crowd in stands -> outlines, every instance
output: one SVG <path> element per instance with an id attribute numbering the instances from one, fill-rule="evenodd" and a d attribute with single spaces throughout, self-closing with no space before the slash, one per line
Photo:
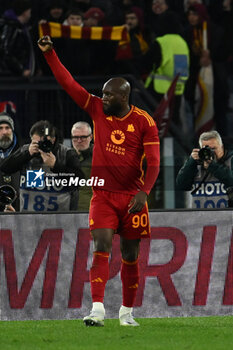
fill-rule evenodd
<path id="1" fill-rule="evenodd" d="M 54 47 L 61 61 L 73 76 L 111 76 L 127 74 L 131 74 L 145 86 L 158 104 L 171 84 L 172 77 L 169 72 L 174 68 L 170 57 L 176 55 L 183 58 L 176 62 L 180 76 L 176 84 L 175 99 L 172 118 L 176 126 L 184 130 L 183 120 L 180 114 L 183 98 L 188 117 L 189 131 L 193 132 L 193 139 L 195 139 L 195 118 L 197 118 L 197 87 L 201 70 L 207 68 L 211 68 L 212 79 L 210 89 L 213 99 L 213 119 L 207 120 L 206 129 L 199 132 L 208 131 L 214 128 L 220 133 L 223 138 L 230 136 L 228 117 L 230 92 L 229 87 L 229 82 L 233 77 L 233 0 L 68 0 L 0 0 L 0 77 L 22 77 L 26 83 L 33 77 L 53 76 L 37 45 L 37 41 L 41 35 L 41 26 L 48 26 L 51 22 L 62 26 L 60 38 L 51 34 Z M 106 39 L 103 33 L 101 39 L 94 41 L 90 34 L 100 35 L 96 27 L 107 27 L 124 26 L 125 35 L 118 40 Z M 85 131 L 90 138 L 86 152 L 91 159 L 90 152 L 91 131 L 79 129 L 84 125 L 78 125 L 77 129 L 72 129 L 72 144 L 80 158 L 80 153 L 76 148 L 80 141 L 80 131 L 83 137 Z M 72 36 L 72 29 L 67 26 L 79 27 L 89 33 L 88 38 L 81 34 L 77 40 L 77 33 Z M 1 89 L 0 104 L 9 101 L 8 95 Z M 2 147 L 2 154 L 6 154 L 6 148 Z M 17 99 L 14 95 L 13 101 L 17 106 Z M 13 136 L 14 127 L 10 125 Z M 7 138 L 5 129 L 3 138 Z M 206 25 L 206 39 L 204 35 Z M 0 107 L 0 112 L 5 110 Z M 85 156 L 80 161 L 86 160 Z"/>
<path id="2" fill-rule="evenodd" d="M 145 82 L 151 72 L 162 64 L 161 52 L 155 48 L 155 40 L 165 34 L 178 34 L 185 40 L 188 45 L 190 57 L 189 74 L 184 93 L 185 98 L 193 116 L 195 107 L 195 89 L 200 68 L 204 66 L 212 65 L 214 80 L 213 92 L 214 100 L 215 127 L 223 136 L 228 134 L 226 119 L 229 98 L 228 77 L 233 75 L 233 4 L 231 0 L 152 0 L 148 1 L 136 0 L 40 0 L 17 0 L 5 1 L 0 2 L 0 51 L 1 55 L 0 70 L 0 76 L 22 76 L 26 78 L 34 76 L 47 76 L 51 73 L 37 47 L 37 41 L 39 37 L 38 25 L 50 22 L 54 22 L 66 25 L 85 27 L 125 26 L 127 30 L 127 37 L 122 40 L 105 40 L 77 39 L 69 37 L 52 38 L 58 56 L 73 76 L 133 74 L 136 78 Z M 207 31 L 208 49 L 204 51 L 202 33 L 203 21 L 207 22 Z M 175 32 L 172 27 L 172 22 L 180 30 Z M 175 121 L 180 124 L 179 115 Z M 149 57 L 154 59 L 146 59 L 146 52 Z"/>

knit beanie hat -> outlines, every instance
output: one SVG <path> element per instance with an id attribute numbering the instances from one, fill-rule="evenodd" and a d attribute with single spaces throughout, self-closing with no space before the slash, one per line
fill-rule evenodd
<path id="1" fill-rule="evenodd" d="M 14 129 L 14 122 L 12 118 L 5 112 L 1 112 L 3 113 L 0 113 L 0 124 L 5 123 L 6 123 L 10 126 L 13 131 Z"/>

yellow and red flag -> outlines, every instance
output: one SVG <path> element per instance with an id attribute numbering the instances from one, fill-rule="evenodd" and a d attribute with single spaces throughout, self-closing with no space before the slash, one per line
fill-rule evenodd
<path id="1" fill-rule="evenodd" d="M 47 22 L 39 25 L 39 37 L 43 36 L 48 35 L 53 38 L 65 38 L 78 39 L 101 40 L 113 40 L 118 41 L 123 40 L 127 40 L 127 30 L 125 26 L 115 26 L 109 27 L 111 26 L 101 27 L 85 27 L 64 25 L 59 23 L 51 22 Z"/>

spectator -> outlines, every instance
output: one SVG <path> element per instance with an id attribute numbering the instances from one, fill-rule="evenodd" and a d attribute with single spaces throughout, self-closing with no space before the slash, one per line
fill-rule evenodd
<path id="1" fill-rule="evenodd" d="M 112 0 L 110 8 L 108 9 L 107 18 L 109 23 L 114 26 L 124 24 L 125 20 L 125 15 L 128 11 L 132 11 L 137 14 L 137 17 L 140 18 L 140 21 L 143 21 L 144 15 L 143 9 L 144 9 L 145 2 L 141 1 L 129 0 Z"/>
<path id="2" fill-rule="evenodd" d="M 103 11 L 99 8 L 92 7 L 84 14 L 84 18 L 85 26 L 91 27 L 94 26 L 101 26 L 102 23 L 105 17 L 105 15 Z"/>
<path id="3" fill-rule="evenodd" d="M 3 112 L 0 115 L 0 167 L 2 162 L 18 149 L 19 147 L 18 139 L 14 131 L 14 121 L 7 113 Z M 17 198 L 13 204 L 15 210 L 19 211 L 19 184 L 20 176 L 18 171 L 14 174 L 10 175 L 5 174 L 4 172 L 0 171 L 0 186 L 5 185 L 10 185 L 16 190 L 17 194 Z"/>
<path id="4" fill-rule="evenodd" d="M 146 24 L 149 29 L 151 33 L 151 40 L 154 40 L 159 34 L 160 29 L 158 21 L 160 15 L 169 11 L 169 8 L 167 0 L 152 0 L 151 8 L 148 12 L 146 20 Z"/>
<path id="5" fill-rule="evenodd" d="M 186 12 L 188 11 L 189 7 L 195 4 L 203 4 L 203 1 L 201 0 L 184 0 L 184 8 Z"/>
<path id="6" fill-rule="evenodd" d="M 214 208 L 227 207 L 228 199 L 225 191 L 233 186 L 233 151 L 225 148 L 224 147 L 221 137 L 217 131 L 209 131 L 201 134 L 199 140 L 200 149 L 198 148 L 194 148 L 189 158 L 180 170 L 176 178 L 177 190 L 192 191 L 192 207 L 197 209 L 202 208 Z M 206 150 L 207 145 L 210 149 Z M 201 157 L 200 150 L 203 152 Z"/>
<path id="7" fill-rule="evenodd" d="M 54 179 L 60 180 L 64 178 L 69 182 L 69 175 L 83 177 L 83 173 L 81 171 L 77 153 L 73 150 L 66 147 L 58 142 L 55 127 L 51 125 L 48 121 L 40 120 L 32 126 L 30 131 L 31 143 L 23 146 L 14 153 L 9 156 L 1 165 L 0 169 L 9 175 L 13 174 L 19 170 L 21 174 L 20 189 L 20 211 L 27 211 L 44 212 L 77 210 L 78 204 L 78 191 L 77 187 L 71 186 L 61 186 L 59 182 L 55 183 Z M 41 180 L 39 187 L 29 183 L 27 177 L 31 173 L 27 171 L 36 171 L 35 176 Z M 41 150 L 42 146 L 38 143 L 45 140 L 45 134 L 49 142 L 48 149 Z M 44 182 L 42 177 L 44 173 Z"/>
<path id="8" fill-rule="evenodd" d="M 61 23 L 64 21 L 65 11 L 66 8 L 64 4 L 63 0 L 53 0 L 49 1 L 44 17 L 42 20 L 43 23 L 45 21 L 50 22 L 54 22 Z"/>
<path id="9" fill-rule="evenodd" d="M 144 65 L 148 68 L 152 66 L 153 67 L 151 72 L 146 79 L 145 86 L 152 94 L 158 103 L 159 103 L 164 95 L 168 90 L 175 76 L 179 73 L 180 75 L 176 85 L 175 94 L 175 100 L 173 110 L 173 120 L 177 125 L 181 125 L 180 114 L 180 109 L 181 99 L 189 73 L 189 50 L 187 44 L 181 35 L 182 31 L 182 26 L 177 17 L 173 12 L 165 12 L 159 16 L 159 37 L 157 37 L 146 55 L 144 59 Z"/>
<path id="10" fill-rule="evenodd" d="M 43 16 L 39 21 L 40 25 L 41 24 L 48 22 L 63 23 L 65 19 L 65 14 L 66 8 L 63 0 L 50 0 L 44 10 L 44 14 Z M 58 52 L 66 57 L 66 53 L 69 61 L 70 60 L 70 56 L 72 56 L 70 52 L 68 54 L 64 45 L 66 45 L 66 40 L 64 40 L 60 38 L 54 38 Z M 37 57 L 38 67 L 38 75 L 43 75 L 47 76 L 50 75 L 50 71 L 47 66 L 41 58 L 40 56 Z M 37 25 L 35 29 L 36 35 L 34 35 L 35 38 L 37 34 L 37 38 L 36 41 L 38 38 L 38 32 Z"/>
<path id="11" fill-rule="evenodd" d="M 117 72 L 122 74 L 123 73 L 132 74 L 137 75 L 137 68 L 134 63 L 134 60 L 144 54 L 148 51 L 148 43 L 145 37 L 145 34 L 143 30 L 142 25 L 138 16 L 137 13 L 132 10 L 128 10 L 125 15 L 125 25 L 128 31 L 127 40 L 119 42 L 116 51 L 116 55 L 115 59 L 117 64 Z"/>
<path id="12" fill-rule="evenodd" d="M 70 9 L 67 13 L 65 17 L 65 19 L 63 23 L 65 25 L 73 26 L 77 26 L 82 27 L 84 23 L 83 22 L 83 18 L 82 14 L 79 10 L 75 9 Z"/>
<path id="13" fill-rule="evenodd" d="M 91 175 L 92 156 L 93 148 L 93 144 L 91 144 L 92 138 L 93 139 L 91 126 L 86 122 L 80 121 L 75 123 L 72 127 L 71 132 L 72 144 L 78 155 L 81 167 L 86 179 L 90 179 Z M 85 187 L 80 187 L 79 192 L 78 211 L 89 211 L 90 202 L 92 195 L 92 190 L 90 186 L 83 186 Z"/>
<path id="14" fill-rule="evenodd" d="M 227 57 L 226 50 L 224 47 L 224 30 L 210 21 L 207 11 L 204 5 L 200 4 L 194 4 L 189 7 L 187 14 L 189 24 L 185 31 L 185 38 L 188 44 L 190 51 L 190 75 L 186 86 L 185 95 L 186 99 L 189 103 L 195 119 L 195 106 L 196 102 L 195 91 L 201 67 L 212 65 L 214 82 L 213 86 L 214 92 L 214 119 L 218 132 L 223 136 L 227 136 L 227 120 L 226 116 L 228 103 L 228 98 L 229 94 L 227 80 L 226 57 Z M 207 21 L 207 36 L 208 50 L 203 50 L 203 22 Z"/>
<path id="15" fill-rule="evenodd" d="M 166 1 L 164 0 L 153 0 L 152 3 L 152 10 L 155 15 L 159 15 L 163 13 L 168 10 L 168 5 Z"/>
<path id="16" fill-rule="evenodd" d="M 12 5 L 11 9 L 5 11 L 3 16 L 0 20 L 0 54 L 1 58 L 0 63 L 0 76 L 17 76 L 30 77 L 34 74 L 35 64 L 34 52 L 30 33 L 27 24 L 31 16 L 31 5 L 30 0 L 15 0 Z"/>
<path id="17" fill-rule="evenodd" d="M 88 75 L 90 71 L 90 62 L 91 58 L 89 55 L 89 44 L 87 40 L 80 40 L 69 38 L 60 38 L 55 40 L 58 48 L 58 51 L 62 61 L 69 71 L 74 75 Z M 66 25 L 79 26 L 83 26 L 83 17 L 82 13 L 78 10 L 74 8 L 75 9 L 70 9 L 66 15 L 66 20 L 62 23 Z"/>
<path id="18" fill-rule="evenodd" d="M 86 66 L 88 66 L 88 74 L 101 75 L 106 74 L 110 74 L 111 69 L 114 55 L 115 51 L 116 42 L 112 40 L 93 40 L 85 40 L 85 50 L 88 51 L 87 60 Z M 105 24 L 105 14 L 100 8 L 92 7 L 84 14 L 84 26 L 91 28 L 91 27 L 102 26 Z"/>

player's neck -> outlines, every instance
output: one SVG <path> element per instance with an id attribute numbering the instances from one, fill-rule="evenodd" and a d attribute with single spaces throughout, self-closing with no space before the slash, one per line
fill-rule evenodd
<path id="1" fill-rule="evenodd" d="M 128 104 L 127 106 L 126 106 L 123 108 L 122 109 L 116 116 L 118 118 L 122 118 L 126 116 L 129 112 L 131 108 L 130 107 Z"/>

